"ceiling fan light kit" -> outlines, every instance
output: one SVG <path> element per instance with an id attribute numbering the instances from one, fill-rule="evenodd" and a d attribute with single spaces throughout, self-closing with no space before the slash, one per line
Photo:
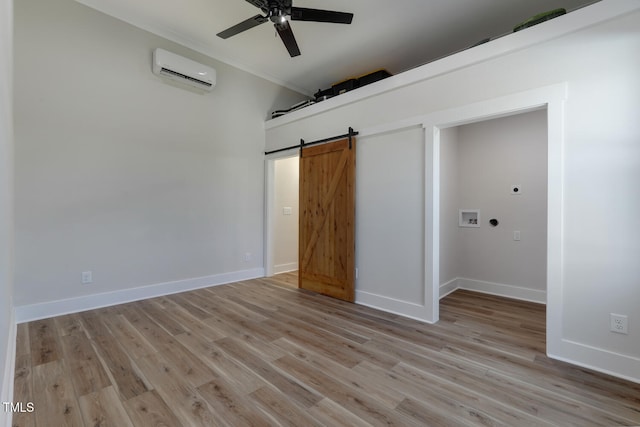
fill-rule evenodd
<path id="1" fill-rule="evenodd" d="M 246 0 L 247 2 L 260 9 L 265 15 L 256 15 L 241 22 L 217 34 L 217 36 L 226 39 L 266 22 L 271 21 L 285 46 L 291 57 L 299 56 L 301 53 L 287 16 L 292 21 L 301 21 L 346 24 L 351 24 L 353 17 L 352 13 L 334 11 L 317 9 L 301 8 L 292 6 L 292 0 Z"/>

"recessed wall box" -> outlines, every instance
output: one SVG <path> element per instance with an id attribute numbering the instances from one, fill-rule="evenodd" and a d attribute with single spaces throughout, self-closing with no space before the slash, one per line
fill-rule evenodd
<path id="1" fill-rule="evenodd" d="M 471 227 L 480 228 L 480 211 L 476 209 L 459 209 L 459 227 Z"/>

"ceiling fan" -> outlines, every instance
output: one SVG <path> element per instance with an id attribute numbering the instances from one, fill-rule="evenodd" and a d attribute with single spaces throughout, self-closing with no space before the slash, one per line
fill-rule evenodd
<path id="1" fill-rule="evenodd" d="M 349 13 L 325 10 L 296 7 L 292 6 L 292 0 L 245 0 L 261 10 L 265 15 L 258 14 L 227 29 L 217 34 L 221 38 L 226 39 L 270 20 L 281 38 L 291 57 L 300 56 L 300 51 L 287 17 L 294 21 L 307 21 L 333 23 L 348 24 L 352 22 L 353 14 Z"/>

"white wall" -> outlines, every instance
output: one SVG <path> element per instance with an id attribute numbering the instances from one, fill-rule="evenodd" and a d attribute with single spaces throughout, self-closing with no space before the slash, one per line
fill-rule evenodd
<path id="1" fill-rule="evenodd" d="M 465 125 L 458 128 L 456 159 L 453 165 L 441 157 L 441 163 L 447 162 L 446 169 L 456 168 L 457 174 L 457 188 L 453 189 L 457 205 L 441 218 L 441 233 L 455 234 L 454 240 L 457 245 L 457 277 L 465 279 L 461 286 L 503 295 L 545 302 L 546 281 L 547 161 L 547 136 L 546 109 L 532 112 Z M 459 208 L 480 210 L 480 228 L 464 228 L 450 222 L 457 217 Z M 517 195 L 511 195 L 511 185 L 519 185 L 521 190 Z M 490 226 L 489 221 L 492 217 L 500 221 L 497 227 Z M 513 233 L 520 230 L 521 241 L 513 241 Z M 448 263 L 445 254 L 441 253 L 441 266 Z M 442 142 L 442 154 L 444 158 L 447 142 Z M 441 284 L 452 278 L 441 275 Z M 445 199 L 447 190 L 442 190 L 441 197 Z M 441 234 L 441 246 L 447 244 Z"/>
<path id="2" fill-rule="evenodd" d="M 264 120 L 273 105 L 294 104 L 301 95 L 199 54 L 70 0 L 23 0 L 15 4 L 16 259 L 16 307 L 30 307 L 24 318 L 50 314 L 57 310 L 74 310 L 89 302 L 94 305 L 118 302 L 119 298 L 140 298 L 154 292 L 165 292 L 263 274 Z M 198 94 L 166 83 L 151 73 L 151 54 L 157 46 L 217 68 L 219 85 L 210 93 Z M 71 306 L 46 307 L 48 302 L 77 298 Z M 93 271 L 93 284 L 81 285 L 81 271 Z M 154 291 L 128 292 L 140 286 L 163 284 Z"/>
<path id="3" fill-rule="evenodd" d="M 273 209 L 274 227 L 274 264 L 273 269 L 275 274 L 298 269 L 298 228 L 299 206 L 299 157 L 295 156 L 274 161 L 274 205 Z M 290 208 L 290 214 L 284 214 L 284 207 Z"/>
<path id="4" fill-rule="evenodd" d="M 424 289 L 414 283 L 424 283 L 424 270 L 421 262 L 424 258 L 424 187 L 418 183 L 424 182 L 424 149 L 422 129 L 415 128 L 357 139 L 356 196 L 356 265 L 358 269 L 358 278 L 356 282 L 356 301 L 377 306 L 380 299 L 396 299 L 400 307 L 414 301 L 424 299 Z"/>
<path id="5" fill-rule="evenodd" d="M 275 121 L 267 130 L 268 149 L 278 148 L 282 142 L 302 138 L 311 140 L 345 132 L 348 125 L 360 130 L 377 128 L 414 117 L 563 82 L 567 84 L 567 100 L 564 106 L 564 120 L 562 170 L 562 246 L 561 306 L 556 323 L 547 326 L 559 331 L 559 341 L 553 356 L 640 381 L 640 320 L 638 316 L 640 264 L 636 261 L 640 248 L 640 228 L 629 226 L 636 223 L 640 204 L 636 186 L 640 179 L 640 122 L 636 119 L 640 106 L 640 31 L 640 15 L 637 2 L 623 1 L 603 1 L 587 8 L 459 54 L 462 59 L 482 53 L 491 59 L 466 66 L 454 66 L 446 73 L 440 64 L 457 64 L 457 58 L 446 58 L 436 64 L 427 64 L 423 69 L 436 71 L 415 83 L 406 86 L 401 76 L 383 85 L 397 82 L 401 87 L 345 104 L 335 101 L 336 107 L 304 118 Z M 614 18 L 530 47 L 508 51 L 509 44 L 549 31 L 560 31 L 565 24 L 602 16 L 608 8 L 626 7 L 631 11 Z M 609 332 L 609 316 L 611 312 L 629 315 L 629 336 Z M 394 252 L 412 256 L 410 245 L 394 246 Z M 386 175 L 402 171 L 402 165 L 385 170 Z M 370 207 L 359 205 L 357 209 L 365 212 Z M 388 283 L 390 293 L 397 282 Z M 504 50 L 493 51 L 495 45 Z"/>
<path id="6" fill-rule="evenodd" d="M 13 159 L 12 84 L 13 64 L 12 51 L 13 25 L 12 0 L 0 0 L 0 382 L 2 386 L 0 390 L 0 402 L 10 401 L 12 397 L 13 383 L 13 361 L 15 350 L 15 332 L 13 302 L 13 241 Z M 9 414 L 0 409 L 0 426 L 9 425 Z"/>
<path id="7" fill-rule="evenodd" d="M 458 184 L 459 180 L 458 137 L 458 126 L 441 130 L 440 175 L 440 240 L 439 244 L 440 256 L 440 269 L 439 273 L 440 285 L 444 287 L 440 292 L 441 296 L 457 288 L 456 280 L 460 275 L 460 270 L 462 259 L 460 255 L 458 220 L 458 209 L 462 207 L 459 200 Z"/>

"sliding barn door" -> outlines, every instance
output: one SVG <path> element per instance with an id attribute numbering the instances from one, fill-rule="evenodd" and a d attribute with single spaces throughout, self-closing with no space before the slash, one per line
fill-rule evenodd
<path id="1" fill-rule="evenodd" d="M 299 257 L 299 287 L 350 302 L 354 302 L 355 236 L 355 138 L 303 148 L 300 159 L 300 180 Z"/>

